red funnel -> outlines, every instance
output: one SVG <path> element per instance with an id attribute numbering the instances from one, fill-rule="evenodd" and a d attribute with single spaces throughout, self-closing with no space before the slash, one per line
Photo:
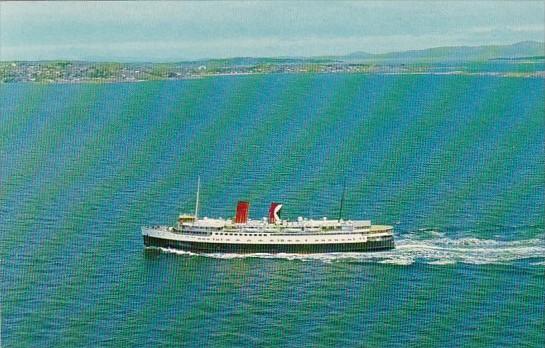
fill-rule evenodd
<path id="1" fill-rule="evenodd" d="M 279 221 L 280 221 L 279 215 L 278 214 L 281 208 L 282 208 L 282 204 L 273 202 L 273 204 L 272 202 L 269 209 L 269 213 L 268 217 L 269 223 L 275 223 Z"/>
<path id="2" fill-rule="evenodd" d="M 235 223 L 245 223 L 248 221 L 249 213 L 249 202 L 243 201 L 239 201 L 236 210 Z"/>

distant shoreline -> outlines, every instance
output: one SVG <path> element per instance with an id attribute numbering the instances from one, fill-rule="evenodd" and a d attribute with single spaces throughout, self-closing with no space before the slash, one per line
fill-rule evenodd
<path id="1" fill-rule="evenodd" d="M 442 47 L 420 50 L 374 54 L 358 52 L 343 56 L 303 57 L 242 57 L 198 60 L 167 63 L 137 62 L 107 62 L 64 60 L 40 61 L 0 61 L 0 83 L 106 83 L 137 82 L 160 80 L 182 80 L 206 78 L 220 76 L 238 76 L 272 74 L 304 74 L 315 73 L 336 74 L 340 73 L 353 74 L 424 74 L 447 75 L 484 76 L 524 78 L 545 78 L 545 47 L 543 42 L 526 41 L 509 45 Z M 496 69 L 501 65 L 502 69 Z"/>
<path id="2" fill-rule="evenodd" d="M 224 73 L 193 76 L 174 78 L 138 79 L 94 79 L 64 80 L 63 79 L 34 81 L 25 80 L 21 81 L 0 81 L 0 85 L 21 84 L 46 85 L 53 84 L 106 84 L 129 83 L 137 83 L 167 81 L 179 81 L 196 80 L 219 77 L 228 77 L 264 75 L 305 75 L 318 74 L 323 75 L 327 74 L 356 75 L 430 75 L 471 76 L 482 76 L 502 78 L 545 78 L 545 71 L 526 72 L 475 72 L 453 71 L 447 72 L 288 72 L 284 73 L 272 72 L 238 73 Z"/>

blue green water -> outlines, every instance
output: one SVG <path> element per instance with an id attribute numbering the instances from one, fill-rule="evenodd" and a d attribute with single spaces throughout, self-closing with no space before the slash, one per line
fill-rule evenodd
<path id="1" fill-rule="evenodd" d="M 249 76 L 121 84 L 0 85 L 0 185 L 1 341 L 3 347 L 150 346 L 426 347 L 542 347 L 545 340 L 545 222 L 545 93 L 544 79 L 441 75 L 304 75 Z M 201 216 L 232 216 L 237 199 L 251 200 L 251 217 L 265 216 L 270 201 L 284 202 L 283 216 L 337 217 L 342 183 L 346 179 L 345 217 L 395 225 L 397 249 L 387 253 L 306 255 L 198 255 L 144 249 L 140 233 L 141 225 L 174 223 L 179 212 L 193 210 L 196 178 L 201 175 Z"/>

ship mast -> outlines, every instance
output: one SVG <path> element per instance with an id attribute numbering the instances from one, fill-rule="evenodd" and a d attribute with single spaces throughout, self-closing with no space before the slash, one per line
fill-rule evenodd
<path id="1" fill-rule="evenodd" d="M 194 212 L 195 220 L 199 219 L 198 218 L 198 214 L 199 202 L 200 184 L 200 175 L 198 176 L 197 189 L 196 197 L 195 210 L 195 214 Z"/>
<path id="2" fill-rule="evenodd" d="M 341 199 L 340 204 L 338 220 L 340 223 L 340 221 L 342 218 L 342 214 L 344 201 L 345 197 L 346 179 L 346 177 L 343 182 L 343 187 Z"/>

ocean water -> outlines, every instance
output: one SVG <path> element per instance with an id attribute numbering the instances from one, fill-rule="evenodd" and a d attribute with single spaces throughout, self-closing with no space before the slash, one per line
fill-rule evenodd
<path id="1" fill-rule="evenodd" d="M 545 124 L 544 79 L 443 75 L 302 75 L 226 76 L 184 81 L 163 81 L 128 84 L 0 84 L 0 242 L 1 272 L 1 347 L 158 346 L 223 347 L 543 347 L 545 340 Z M 179 212 L 193 210 L 197 175 L 201 176 L 201 216 L 232 217 L 237 199 L 251 200 L 250 216 L 263 217 L 271 200 L 284 202 L 284 218 L 337 216 L 343 180 L 347 180 L 344 217 L 394 225 L 397 248 L 390 252 L 307 255 L 203 255 L 165 250 L 145 250 L 140 233 L 141 225 L 174 223 Z"/>

